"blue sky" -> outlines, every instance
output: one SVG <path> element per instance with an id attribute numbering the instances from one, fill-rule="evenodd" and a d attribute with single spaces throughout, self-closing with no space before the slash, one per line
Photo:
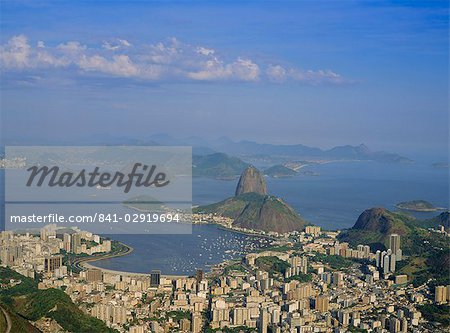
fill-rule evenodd
<path id="1" fill-rule="evenodd" d="M 162 132 L 181 137 L 193 135 L 208 138 L 227 136 L 236 140 L 244 139 L 275 143 L 300 143 L 327 148 L 337 145 L 365 143 L 374 149 L 390 150 L 415 155 L 426 152 L 443 156 L 448 153 L 448 1 L 249 1 L 159 2 L 91 1 L 75 2 L 1 1 L 0 43 L 2 132 L 6 143 L 79 141 L 103 134 L 141 138 Z"/>

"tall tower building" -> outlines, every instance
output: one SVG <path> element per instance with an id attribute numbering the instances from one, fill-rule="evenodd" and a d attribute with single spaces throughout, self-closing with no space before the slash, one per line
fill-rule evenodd
<path id="1" fill-rule="evenodd" d="M 258 332 L 261 333 L 266 333 L 268 332 L 269 318 L 269 314 L 266 309 L 262 309 L 260 310 L 259 321 L 259 328 Z"/>
<path id="2" fill-rule="evenodd" d="M 191 319 L 191 331 L 194 333 L 200 333 L 203 327 L 203 322 L 202 315 L 199 313 L 193 313 Z"/>
<path id="3" fill-rule="evenodd" d="M 150 286 L 153 287 L 158 287 L 160 284 L 160 279 L 161 271 L 159 270 L 152 270 L 150 276 Z"/>
<path id="4" fill-rule="evenodd" d="M 401 260 L 401 252 L 400 245 L 401 247 L 400 240 L 400 235 L 396 234 L 391 234 L 389 237 L 389 248 L 396 257 L 397 262 L 398 261 Z"/>
<path id="5" fill-rule="evenodd" d="M 436 286 L 435 289 L 435 302 L 439 304 L 447 302 L 446 301 L 446 288 L 443 286 Z"/>
<path id="6" fill-rule="evenodd" d="M 315 300 L 315 310 L 316 310 L 323 313 L 323 312 L 327 312 L 329 308 L 329 300 L 327 296 L 325 295 L 319 295 L 321 296 L 317 296 Z"/>

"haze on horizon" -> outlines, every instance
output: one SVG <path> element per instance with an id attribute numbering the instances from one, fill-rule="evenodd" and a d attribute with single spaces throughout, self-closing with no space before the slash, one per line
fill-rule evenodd
<path id="1" fill-rule="evenodd" d="M 249 140 L 265 143 L 302 144 L 324 148 L 340 145 L 366 143 L 372 150 L 386 150 L 408 155 L 428 154 L 443 159 L 448 158 L 449 125 L 448 73 L 448 1 L 344 1 L 226 2 L 103 2 L 2 1 L 1 5 L 0 42 L 2 135 L 4 144 L 75 141 L 106 134 L 118 137 L 145 138 L 160 132 L 179 137 L 195 136 L 210 139 L 226 136 L 236 141 Z"/>

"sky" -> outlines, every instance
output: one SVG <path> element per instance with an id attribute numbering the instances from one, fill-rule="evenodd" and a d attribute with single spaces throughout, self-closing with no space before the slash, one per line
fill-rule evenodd
<path id="1" fill-rule="evenodd" d="M 234 140 L 250 140 L 267 143 L 302 144 L 324 148 L 340 145 L 364 143 L 374 150 L 385 150 L 411 155 L 430 154 L 444 158 L 448 156 L 449 103 L 448 94 L 448 1 L 177 1 L 3 1 L 0 6 L 0 73 L 2 136 L 5 144 L 81 142 L 103 135 L 136 138 L 145 138 L 157 133 L 166 133 L 176 137 L 196 136 L 211 139 L 226 136 Z"/>

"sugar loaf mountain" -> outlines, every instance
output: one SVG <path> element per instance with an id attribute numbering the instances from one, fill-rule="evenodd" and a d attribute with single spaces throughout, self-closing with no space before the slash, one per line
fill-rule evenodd
<path id="1" fill-rule="evenodd" d="M 264 178 L 260 171 L 253 166 L 249 166 L 243 172 L 236 187 L 235 196 L 214 204 L 198 207 L 193 210 L 197 213 L 208 213 L 215 214 L 233 219 L 233 226 L 250 229 L 272 232 L 284 233 L 304 229 L 305 222 L 291 207 L 278 197 L 267 194 L 267 186 Z"/>

